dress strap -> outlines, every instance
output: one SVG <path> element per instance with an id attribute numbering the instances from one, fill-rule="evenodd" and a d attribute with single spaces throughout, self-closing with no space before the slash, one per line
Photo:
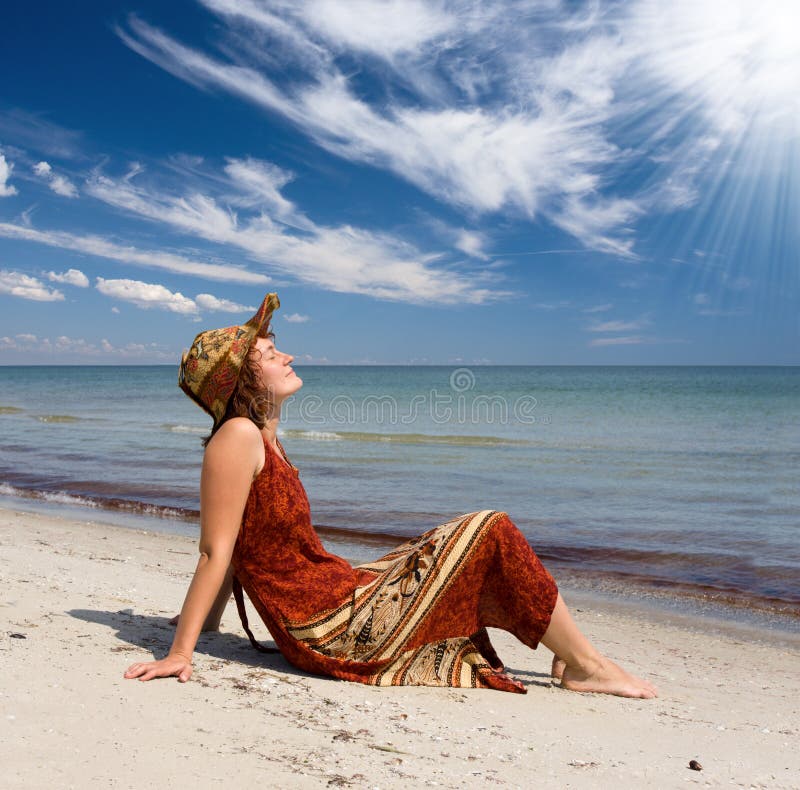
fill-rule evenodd
<path id="1" fill-rule="evenodd" d="M 243 589 L 237 577 L 233 576 L 232 589 L 235 600 L 242 625 L 253 647 L 260 652 L 273 654 L 281 652 L 276 648 L 266 647 L 260 644 L 255 638 L 250 628 L 245 608 L 243 593 Z"/>

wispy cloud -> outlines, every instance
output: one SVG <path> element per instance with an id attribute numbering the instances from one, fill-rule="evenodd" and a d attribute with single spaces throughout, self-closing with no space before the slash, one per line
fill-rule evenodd
<path id="1" fill-rule="evenodd" d="M 35 174 L 47 182 L 51 190 L 57 194 L 64 197 L 75 198 L 78 196 L 78 191 L 75 185 L 69 179 L 62 175 L 55 173 L 49 163 L 45 161 L 40 161 L 33 168 Z"/>
<path id="2" fill-rule="evenodd" d="M 583 309 L 582 312 L 588 314 L 592 314 L 601 312 L 605 312 L 613 308 L 613 303 L 606 303 L 604 304 L 597 305 Z"/>
<path id="3" fill-rule="evenodd" d="M 89 281 L 85 274 L 79 270 L 71 268 L 62 273 L 58 273 L 51 271 L 47 273 L 47 278 L 52 282 L 68 284 L 78 287 L 85 288 L 89 286 Z"/>
<path id="4" fill-rule="evenodd" d="M 37 301 L 64 301 L 64 295 L 56 289 L 49 288 L 37 278 L 20 272 L 4 270 L 0 270 L 0 294 L 5 294 L 25 299 Z"/>
<path id="5" fill-rule="evenodd" d="M 713 317 L 733 317 L 747 315 L 748 311 L 742 308 L 725 309 L 721 308 L 702 308 L 697 311 L 698 315 Z"/>
<path id="6" fill-rule="evenodd" d="M 107 296 L 132 303 L 141 308 L 157 308 L 181 314 L 195 315 L 199 310 L 196 303 L 179 292 L 172 292 L 162 285 L 127 279 L 106 279 L 98 277 L 96 283 L 97 290 Z"/>
<path id="7" fill-rule="evenodd" d="M 431 228 L 439 239 L 449 246 L 462 252 L 471 258 L 489 262 L 495 255 L 490 255 L 487 251 L 491 243 L 491 239 L 487 233 L 452 225 L 427 212 L 419 211 L 419 222 Z M 499 261 L 492 265 L 502 265 L 503 261 Z"/>
<path id="8" fill-rule="evenodd" d="M 485 235 L 481 233 L 464 229 L 459 229 L 456 234 L 453 244 L 455 248 L 460 250 L 471 257 L 486 260 L 490 259 L 485 250 L 487 244 L 487 239 Z"/>
<path id="9" fill-rule="evenodd" d="M 623 345 L 636 345 L 651 342 L 641 336 L 620 336 L 616 337 L 593 338 L 588 345 L 591 347 L 614 346 Z"/>
<path id="10" fill-rule="evenodd" d="M 170 252 L 140 250 L 132 246 L 119 244 L 98 235 L 82 235 L 59 231 L 37 230 L 27 226 L 0 222 L 0 237 L 24 240 L 144 267 L 162 269 L 176 273 L 200 277 L 205 279 L 248 284 L 267 284 L 270 280 L 266 275 L 248 271 L 240 267 L 226 264 L 211 264 L 192 260 Z"/>
<path id="11" fill-rule="evenodd" d="M 13 168 L 13 164 L 7 161 L 4 154 L 0 154 L 0 197 L 8 197 L 17 194 L 16 188 L 12 185 L 9 182 Z"/>
<path id="12" fill-rule="evenodd" d="M 233 205 L 255 207 L 269 214 L 275 219 L 298 227 L 309 228 L 314 225 L 300 214 L 292 202 L 288 200 L 279 191 L 294 178 L 293 174 L 269 162 L 252 158 L 242 160 L 229 158 L 224 170 L 237 190 L 237 194 L 228 198 Z"/>
<path id="13" fill-rule="evenodd" d="M 459 17 L 446 10 L 445 3 L 416 0 L 386 0 L 380 3 L 359 0 L 343 3 L 332 0 L 317 0 L 313 3 L 273 2 L 273 8 L 282 12 L 284 18 L 291 17 L 337 48 L 346 48 L 388 59 L 407 53 L 418 53 L 428 43 L 455 32 L 459 25 Z M 275 28 L 269 21 L 247 10 L 254 9 L 254 4 L 223 0 L 200 0 L 210 8 L 226 15 L 238 13 L 257 23 L 266 22 L 265 27 Z"/>
<path id="14" fill-rule="evenodd" d="M 104 338 L 98 343 L 86 339 L 62 335 L 52 339 L 29 333 L 20 333 L 13 336 L 0 336 L 0 351 L 15 353 L 36 354 L 46 358 L 51 355 L 58 354 L 60 359 L 67 355 L 74 359 L 98 358 L 107 357 L 122 359 L 157 361 L 175 361 L 177 353 L 167 351 L 158 343 L 128 343 L 117 347 Z"/>
<path id="15" fill-rule="evenodd" d="M 297 313 L 293 313 L 291 314 L 287 314 L 283 316 L 284 320 L 290 323 L 305 323 L 310 320 L 310 316 Z"/>
<path id="16" fill-rule="evenodd" d="M 226 198 L 245 181 L 247 194 L 253 194 L 253 173 L 268 179 L 258 181 L 259 189 L 269 195 L 272 208 L 278 207 L 280 216 L 273 218 L 263 203 L 251 214 L 233 212 L 217 195 L 197 191 L 169 193 L 150 187 L 138 177 L 113 178 L 96 172 L 84 187 L 88 194 L 118 209 L 200 239 L 238 249 L 254 260 L 260 261 L 272 273 L 336 292 L 364 294 L 383 299 L 419 303 L 484 303 L 511 295 L 494 287 L 500 278 L 492 272 L 459 272 L 451 261 L 436 268 L 440 254 L 423 253 L 410 243 L 386 233 L 369 231 L 348 225 L 334 226 L 319 225 L 306 218 L 288 201 L 282 199 L 276 185 L 285 176 L 252 159 L 246 161 L 247 178 L 243 177 L 244 169 L 235 169 L 233 178 L 227 182 Z M 302 233 L 295 232 L 297 223 L 302 222 Z"/>
<path id="17" fill-rule="evenodd" d="M 326 149 L 345 158 L 386 168 L 447 203 L 481 213 L 509 209 L 532 219 L 540 212 L 589 246 L 628 257 L 633 253 L 627 227 L 641 212 L 634 199 L 602 195 L 599 191 L 601 169 L 617 161 L 618 149 L 608 140 L 602 125 L 610 119 L 613 91 L 609 83 L 626 63 L 613 52 L 614 42 L 600 37 L 591 46 L 581 43 L 579 58 L 569 48 L 555 57 L 545 51 L 537 30 L 529 25 L 510 26 L 504 5 L 480 13 L 468 2 L 424 6 L 437 20 L 430 29 L 414 24 L 414 40 L 366 36 L 369 19 L 352 29 L 345 20 L 358 12 L 348 5 L 327 5 L 323 15 L 318 3 L 249 3 L 215 0 L 207 5 L 227 18 L 235 30 L 243 20 L 279 42 L 306 71 L 297 83 L 285 88 L 261 69 L 255 54 L 249 62 L 230 62 L 188 47 L 133 16 L 119 34 L 128 46 L 177 76 L 196 85 L 222 88 L 288 118 Z M 379 57 L 393 64 L 395 78 L 417 95 L 417 105 L 389 100 L 373 105 L 357 96 L 349 79 L 336 67 L 335 56 L 344 52 Z M 489 54 L 498 73 L 486 74 L 483 86 L 477 70 L 479 62 Z M 486 44 L 508 35 L 509 53 L 486 52 Z M 492 102 L 488 94 L 507 85 Z M 405 17 L 408 27 L 412 19 L 406 4 Z M 569 67 L 568 85 L 564 83 L 566 63 Z M 463 102 L 465 92 L 475 100 Z"/>
<path id="18" fill-rule="evenodd" d="M 651 2 L 569 4 L 555 0 L 532 3 L 504 0 L 489 4 L 468 0 L 420 0 L 342 3 L 331 0 L 199 0 L 223 21 L 217 50 L 192 48 L 134 16 L 117 33 L 130 48 L 195 87 L 225 90 L 287 119 L 322 147 L 344 158 L 389 170 L 438 199 L 474 215 L 501 211 L 532 220 L 542 216 L 593 250 L 634 258 L 634 227 L 644 214 L 684 209 L 697 203 L 709 162 L 726 163 L 725 141 L 736 141 L 754 107 L 765 117 L 797 117 L 798 80 L 787 67 L 775 81 L 773 36 L 763 20 L 782 16 L 776 11 L 761 13 L 750 0 L 679 1 L 660 5 Z M 641 189 L 612 188 L 622 167 L 644 167 L 652 174 Z M 770 97 L 768 110 L 758 98 L 765 94 Z"/>
<path id="19" fill-rule="evenodd" d="M 84 158 L 81 148 L 83 136 L 81 132 L 69 129 L 50 121 L 40 113 L 33 113 L 17 108 L 0 111 L 0 139 L 14 140 L 17 145 L 22 145 L 37 152 L 59 160 Z"/>
<path id="20" fill-rule="evenodd" d="M 642 329 L 649 324 L 649 320 L 645 318 L 629 321 L 615 320 L 603 322 L 591 325 L 588 329 L 590 332 L 599 333 L 634 331 Z"/>

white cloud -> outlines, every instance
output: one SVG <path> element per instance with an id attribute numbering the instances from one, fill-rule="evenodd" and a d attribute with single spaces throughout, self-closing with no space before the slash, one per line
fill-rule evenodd
<path id="1" fill-rule="evenodd" d="M 73 198 L 78 196 L 78 191 L 74 184 L 64 176 L 54 173 L 50 164 L 45 161 L 40 161 L 35 165 L 33 169 L 36 175 L 47 181 L 49 186 L 52 191 L 62 196 Z"/>
<path id="2" fill-rule="evenodd" d="M 733 317 L 747 315 L 748 311 L 744 309 L 730 309 L 708 308 L 702 308 L 697 311 L 698 315 L 716 317 Z"/>
<path id="3" fill-rule="evenodd" d="M 599 323 L 589 327 L 589 331 L 597 333 L 631 331 L 640 330 L 650 322 L 645 319 L 630 321 L 624 321 L 618 320 Z"/>
<path id="4" fill-rule="evenodd" d="M 177 361 L 179 353 L 167 351 L 162 345 L 154 342 L 146 343 L 128 343 L 116 347 L 104 337 L 99 343 L 87 339 L 62 335 L 52 340 L 47 337 L 41 338 L 31 334 L 18 334 L 13 337 L 0 337 L 0 350 L 14 353 L 37 354 L 45 361 L 57 353 L 57 361 L 78 361 L 90 359 L 100 361 L 104 358 L 140 360 L 152 362 L 168 362 Z"/>
<path id="5" fill-rule="evenodd" d="M 70 268 L 66 272 L 58 273 L 51 271 L 47 273 L 48 280 L 55 282 L 69 284 L 74 286 L 84 288 L 89 286 L 89 281 L 85 274 L 79 270 Z"/>
<path id="6" fill-rule="evenodd" d="M 486 251 L 491 242 L 490 236 L 483 232 L 452 225 L 426 212 L 419 212 L 419 222 L 431 228 L 442 241 L 472 258 L 490 262 L 492 258 Z M 504 265 L 504 261 L 493 261 L 489 266 L 499 267 Z"/>
<path id="7" fill-rule="evenodd" d="M 283 117 L 322 147 L 346 159 L 389 170 L 432 196 L 471 214 L 502 212 L 533 221 L 542 216 L 592 249 L 635 258 L 633 226 L 644 213 L 676 211 L 698 203 L 705 181 L 720 177 L 741 151 L 742 134 L 750 123 L 773 134 L 797 134 L 794 122 L 800 113 L 800 40 L 792 33 L 800 19 L 785 0 L 697 0 L 567 3 L 557 0 L 476 2 L 472 0 L 350 0 L 200 0 L 221 18 L 219 50 L 194 50 L 134 17 L 119 35 L 131 49 L 194 86 L 225 90 Z M 626 187 L 619 178 L 623 167 L 648 173 L 641 187 Z M 741 164 L 758 165 L 756 155 Z"/>
<path id="8" fill-rule="evenodd" d="M 694 303 L 698 305 L 704 305 L 709 303 L 709 296 L 705 293 L 696 293 L 693 297 Z"/>
<path id="9" fill-rule="evenodd" d="M 636 345 L 648 342 L 647 339 L 640 336 L 621 336 L 615 337 L 596 338 L 591 340 L 588 345 L 591 347 L 613 346 L 624 345 Z"/>
<path id="10" fill-rule="evenodd" d="M 455 247 L 471 257 L 487 260 L 490 258 L 485 252 L 485 248 L 487 241 L 485 235 L 477 232 L 460 229 L 457 233 L 454 243 Z"/>
<path id="11" fill-rule="evenodd" d="M 264 212 L 242 217 L 218 203 L 215 197 L 195 191 L 187 195 L 163 193 L 136 183 L 131 179 L 114 179 L 98 173 L 87 183 L 86 190 L 90 195 L 119 209 L 204 240 L 237 248 L 280 275 L 336 292 L 365 294 L 378 298 L 419 303 L 481 303 L 505 297 L 509 294 L 489 288 L 499 278 L 490 272 L 460 273 L 452 265 L 435 269 L 432 263 L 442 256 L 422 253 L 411 244 L 388 234 L 364 230 L 350 226 L 321 226 L 307 220 L 302 233 L 294 233 L 292 228 L 283 222 L 275 222 Z"/>
<path id="12" fill-rule="evenodd" d="M 85 156 L 81 149 L 82 133 L 59 126 L 45 119 L 44 114 L 30 113 L 16 108 L 0 111 L 0 138 L 14 140 L 17 144 L 49 155 L 59 159 L 80 159 Z"/>
<path id="13" fill-rule="evenodd" d="M 287 314 L 283 316 L 284 320 L 291 323 L 304 323 L 310 321 L 310 316 L 297 313 L 293 313 L 291 314 Z"/>
<path id="14" fill-rule="evenodd" d="M 36 301 L 64 301 L 64 295 L 58 290 L 49 288 L 37 278 L 19 272 L 0 270 L 0 293 Z"/>
<path id="15" fill-rule="evenodd" d="M 224 264 L 212 264 L 195 261 L 173 253 L 144 250 L 140 250 L 132 246 L 122 245 L 97 235 L 81 235 L 58 231 L 42 231 L 21 225 L 0 222 L 0 237 L 4 237 L 29 241 L 140 266 L 165 270 L 212 280 L 250 284 L 266 284 L 271 280 L 265 275 L 248 271 L 240 267 Z"/>
<path id="16" fill-rule="evenodd" d="M 523 25 L 524 38 L 517 37 L 516 59 L 493 52 L 498 69 L 510 72 L 487 79 L 493 89 L 506 86 L 493 107 L 486 96 L 484 106 L 464 105 L 452 84 L 435 87 L 443 78 L 434 72 L 446 59 L 453 75 L 458 71 L 466 44 L 479 47 L 473 58 L 480 60 L 487 42 L 498 40 L 497 30 L 485 29 L 492 24 L 508 31 L 501 6 L 466 24 L 457 9 L 452 15 L 473 38 L 454 37 L 440 53 L 424 49 L 412 63 L 403 60 L 401 79 L 418 92 L 443 93 L 450 105 L 431 107 L 388 101 L 374 107 L 355 95 L 352 84 L 333 64 L 333 53 L 319 54 L 330 42 L 313 40 L 318 31 L 304 27 L 315 9 L 308 4 L 296 4 L 309 10 L 293 17 L 284 5 L 284 25 L 274 25 L 274 15 L 262 25 L 285 46 L 305 48 L 295 59 L 311 69 L 304 80 L 284 90 L 254 65 L 228 63 L 187 47 L 137 19 L 130 19 L 130 31 L 118 31 L 128 46 L 179 77 L 196 85 L 220 87 L 287 117 L 324 148 L 343 157 L 389 169 L 441 200 L 472 211 L 491 212 L 507 209 L 532 219 L 540 212 L 590 246 L 630 258 L 632 240 L 617 236 L 641 211 L 633 198 L 600 197 L 597 193 L 600 169 L 617 161 L 618 149 L 608 142 L 603 124 L 609 120 L 613 90 L 599 88 L 587 98 L 577 88 L 615 77 L 625 59 L 613 56 L 613 42 L 605 44 L 608 75 L 588 56 L 574 61 L 571 96 L 563 89 L 549 93 L 548 83 L 571 61 L 568 49 L 560 61 L 542 57 L 542 43 Z M 235 8 L 233 3 L 214 2 L 214 8 Z M 260 14 L 251 14 L 249 20 L 261 25 Z M 347 39 L 337 43 L 347 48 Z"/>
<path id="17" fill-rule="evenodd" d="M 115 306 L 114 305 L 111 309 L 111 312 L 115 314 L 119 314 L 120 312 L 119 308 Z"/>
<path id="18" fill-rule="evenodd" d="M 8 183 L 13 168 L 13 164 L 7 161 L 4 155 L 0 153 L 0 197 L 6 197 L 15 195 L 17 192 L 16 188 L 12 185 Z"/>
<path id="19" fill-rule="evenodd" d="M 456 30 L 460 22 L 459 17 L 445 10 L 444 3 L 415 0 L 388 0 L 378 3 L 367 0 L 348 0 L 347 4 L 336 0 L 313 0 L 306 3 L 282 3 L 283 11 L 296 14 L 303 23 L 338 49 L 350 49 L 388 58 L 403 52 L 418 51 L 426 44 Z M 209 6 L 230 7 L 239 4 L 232 1 L 204 0 Z"/>
<path id="20" fill-rule="evenodd" d="M 240 194 L 231 200 L 236 204 L 256 207 L 273 215 L 278 219 L 294 225 L 307 226 L 309 222 L 298 213 L 292 202 L 283 197 L 280 190 L 294 178 L 292 174 L 267 161 L 249 158 L 244 160 L 228 159 L 224 170 Z"/>
<path id="21" fill-rule="evenodd" d="M 196 295 L 195 300 L 196 304 L 202 309 L 207 311 L 220 312 L 239 313 L 246 312 L 253 313 L 256 309 L 255 307 L 242 305 L 227 299 L 221 299 L 209 294 L 202 293 Z"/>
<path id="22" fill-rule="evenodd" d="M 613 303 L 606 303 L 586 308 L 582 310 L 583 313 L 592 314 L 594 313 L 605 312 L 613 308 Z"/>
<path id="23" fill-rule="evenodd" d="M 105 279 L 99 276 L 96 281 L 97 290 L 108 296 L 129 302 L 143 309 L 153 308 L 162 309 L 181 314 L 197 314 L 198 308 L 194 301 L 184 296 L 179 292 L 172 292 L 162 285 L 127 279 Z"/>

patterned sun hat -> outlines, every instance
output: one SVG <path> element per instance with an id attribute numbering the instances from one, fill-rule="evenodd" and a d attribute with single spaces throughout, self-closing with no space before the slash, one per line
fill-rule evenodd
<path id="1" fill-rule="evenodd" d="M 276 293 L 269 293 L 264 299 L 256 314 L 243 325 L 210 330 L 199 333 L 195 338 L 190 349 L 184 354 L 179 369 L 178 384 L 183 391 L 213 418 L 215 427 L 223 417 L 238 380 L 242 366 L 252 344 L 258 336 L 266 334 L 272 314 L 281 305 Z"/>

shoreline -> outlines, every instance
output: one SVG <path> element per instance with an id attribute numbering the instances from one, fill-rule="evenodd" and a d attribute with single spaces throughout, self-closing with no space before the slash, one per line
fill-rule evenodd
<path id="1" fill-rule="evenodd" d="M 548 556 L 546 549 L 539 554 L 559 583 L 588 600 L 596 599 L 611 605 L 652 608 L 656 613 L 693 617 L 747 629 L 763 629 L 786 635 L 800 635 L 800 605 L 711 587 L 681 583 L 665 583 L 661 579 L 633 573 L 618 573 L 596 569 L 582 570 L 577 562 L 565 563 Z M 93 521 L 127 529 L 188 537 L 196 541 L 200 531 L 195 517 L 189 518 L 181 509 L 141 504 L 141 508 L 119 507 L 117 502 L 106 508 L 99 499 L 96 503 L 70 495 L 42 498 L 38 493 L 0 483 L 0 511 L 6 509 L 57 518 Z M 369 561 L 387 552 L 406 540 L 409 536 L 369 533 L 314 524 L 326 548 L 356 564 Z"/>
<path id="2" fill-rule="evenodd" d="M 722 632 L 699 621 L 684 623 L 650 613 L 572 599 L 572 609 L 582 629 L 607 654 L 656 683 L 661 697 L 650 702 L 565 692 L 549 682 L 549 650 L 530 651 L 504 632 L 491 632 L 500 657 L 529 690 L 526 696 L 474 689 L 378 688 L 312 676 L 295 670 L 279 656 L 263 656 L 252 650 L 230 603 L 220 633 L 201 635 L 190 683 L 125 681 L 121 675 L 130 663 L 167 652 L 173 630 L 166 622 L 179 608 L 196 563 L 195 539 L 0 508 L 0 567 L 5 583 L 3 613 L 2 738 L 10 746 L 3 776 L 9 787 L 163 786 L 184 780 L 205 788 L 235 780 L 247 787 L 267 779 L 277 787 L 485 787 L 487 783 L 514 787 L 575 788 L 710 785 L 792 787 L 800 770 L 800 755 L 790 747 L 799 735 L 800 649 L 774 642 L 768 632 Z M 248 603 L 256 637 L 267 642 L 268 634 Z M 701 762 L 703 772 L 688 770 L 691 759 Z"/>

